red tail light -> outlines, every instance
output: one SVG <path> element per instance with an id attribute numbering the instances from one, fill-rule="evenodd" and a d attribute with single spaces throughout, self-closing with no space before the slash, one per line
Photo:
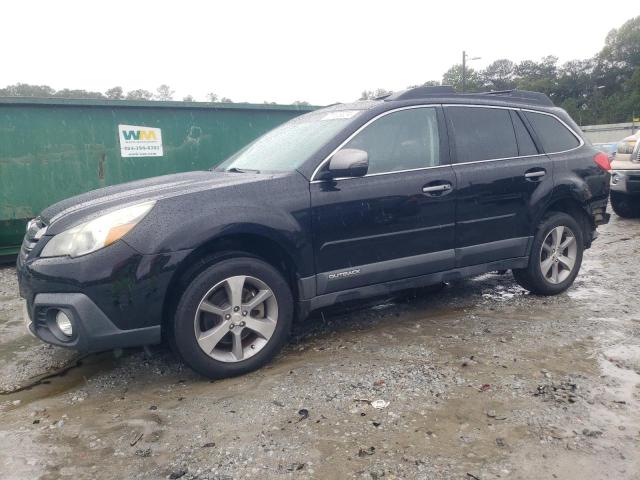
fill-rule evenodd
<path id="1" fill-rule="evenodd" d="M 599 153 L 595 155 L 593 160 L 599 167 L 605 171 L 610 172 L 611 170 L 611 164 L 608 155 L 602 152 L 599 152 Z"/>

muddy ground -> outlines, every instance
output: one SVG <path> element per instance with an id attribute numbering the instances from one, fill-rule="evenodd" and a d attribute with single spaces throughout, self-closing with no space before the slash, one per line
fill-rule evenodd
<path id="1" fill-rule="evenodd" d="M 267 368 L 239 378 L 210 382 L 195 375 L 169 352 L 158 348 L 110 352 L 78 359 L 75 353 L 42 344 L 25 333 L 13 268 L 0 269 L 0 453 L 3 478 L 81 479 L 166 478 L 203 479 L 264 478 L 466 479 L 640 479 L 640 311 L 638 300 L 640 261 L 640 222 L 613 218 L 586 256 L 576 284 L 566 293 L 549 299 L 530 295 L 515 284 L 511 275 L 490 274 L 447 286 L 442 292 L 413 291 L 389 298 L 316 313 L 308 321 L 296 327 L 291 345 Z"/>

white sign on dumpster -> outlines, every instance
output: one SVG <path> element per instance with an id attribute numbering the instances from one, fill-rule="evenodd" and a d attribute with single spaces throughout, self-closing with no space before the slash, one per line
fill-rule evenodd
<path id="1" fill-rule="evenodd" d="M 163 156 L 163 150 L 161 129 L 143 126 L 122 125 L 118 125 L 121 154 L 122 157 L 152 157 Z"/>

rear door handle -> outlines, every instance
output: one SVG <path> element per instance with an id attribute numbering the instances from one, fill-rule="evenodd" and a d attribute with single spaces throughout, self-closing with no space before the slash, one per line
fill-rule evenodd
<path id="1" fill-rule="evenodd" d="M 438 185 L 429 185 L 422 188 L 423 193 L 431 195 L 440 195 L 450 191 L 454 188 L 451 183 L 445 183 Z"/>
<path id="2" fill-rule="evenodd" d="M 546 171 L 541 168 L 537 168 L 539 169 L 533 169 L 526 172 L 525 173 L 524 177 L 528 180 L 533 181 L 538 181 L 543 177 L 546 175 Z"/>

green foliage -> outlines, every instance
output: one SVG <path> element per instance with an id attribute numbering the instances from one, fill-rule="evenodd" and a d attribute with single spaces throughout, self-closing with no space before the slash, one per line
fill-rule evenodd
<path id="1" fill-rule="evenodd" d="M 128 100 L 150 100 L 153 98 L 153 94 L 150 91 L 142 89 L 136 89 L 138 90 L 133 90 L 128 92 L 126 96 L 127 101 Z"/>
<path id="2" fill-rule="evenodd" d="M 383 88 L 379 88 L 375 90 L 364 90 L 361 94 L 359 100 L 369 100 L 374 99 L 388 95 L 394 92 Z"/>
<path id="3" fill-rule="evenodd" d="M 443 74 L 442 85 L 448 85 L 454 87 L 455 90 L 462 91 L 462 64 L 457 64 L 453 66 Z M 466 85 L 465 92 L 477 92 L 482 90 L 482 79 L 478 72 L 467 66 L 466 69 Z"/>
<path id="4" fill-rule="evenodd" d="M 10 85 L 0 90 L 0 96 L 36 97 L 53 97 L 55 93 L 54 89 L 45 85 L 32 85 L 21 83 Z"/>
<path id="5" fill-rule="evenodd" d="M 608 34 L 603 49 L 592 58 L 584 60 L 571 60 L 559 66 L 557 57 L 551 55 L 544 57 L 539 61 L 525 60 L 517 64 L 507 59 L 498 59 L 479 72 L 466 67 L 467 87 L 468 92 L 512 89 L 515 88 L 545 93 L 559 106 L 565 109 L 581 124 L 612 123 L 627 122 L 640 115 L 640 15 L 628 21 L 618 29 L 614 29 Z M 443 75 L 442 85 L 451 85 L 460 92 L 462 85 L 462 66 L 458 64 L 453 66 Z"/>
<path id="6" fill-rule="evenodd" d="M 124 98 L 124 95 L 122 87 L 118 86 L 112 88 L 105 91 L 105 96 L 109 99 L 116 100 L 120 100 Z"/>
<path id="7" fill-rule="evenodd" d="M 167 84 L 162 84 L 156 89 L 156 93 L 153 98 L 160 101 L 169 101 L 173 100 L 173 95 L 175 92 Z"/>
<path id="8" fill-rule="evenodd" d="M 515 88 L 515 77 L 516 65 L 511 61 L 507 59 L 499 59 L 490 64 L 481 72 L 480 76 L 483 86 L 483 88 L 491 90 L 505 90 Z"/>
<path id="9" fill-rule="evenodd" d="M 54 97 L 74 99 L 103 99 L 106 97 L 100 92 L 96 92 L 88 91 L 80 89 L 64 89 L 57 91 L 54 95 Z"/>

